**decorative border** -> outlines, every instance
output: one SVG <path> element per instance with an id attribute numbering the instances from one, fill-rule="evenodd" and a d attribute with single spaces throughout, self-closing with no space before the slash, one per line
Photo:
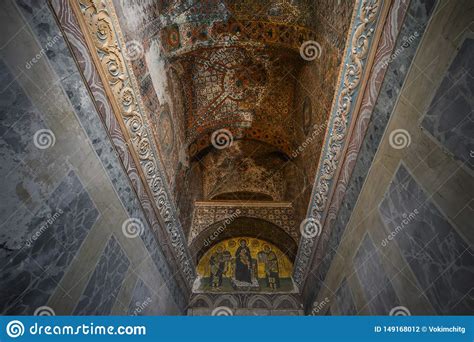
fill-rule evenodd
<path id="1" fill-rule="evenodd" d="M 191 245 L 194 240 L 200 233 L 213 224 L 227 219 L 238 212 L 238 217 L 247 217 L 263 219 L 274 224 L 283 230 L 297 242 L 300 234 L 295 229 L 294 210 L 290 202 L 227 202 L 213 201 L 199 202 L 195 202 L 195 204 L 192 226 L 189 235 L 188 244 Z"/>
<path id="2" fill-rule="evenodd" d="M 213 309 L 222 306 L 224 302 L 230 310 L 249 309 L 278 310 L 286 312 L 290 311 L 299 312 L 300 316 L 304 314 L 303 310 L 302 301 L 300 295 L 296 293 L 277 294 L 271 293 L 224 293 L 220 294 L 212 293 L 192 293 L 190 300 L 189 309 L 209 309 L 209 311 Z M 265 307 L 253 307 L 256 303 L 265 304 Z M 197 306 L 201 302 L 207 306 Z M 280 307 L 281 303 L 286 305 L 284 307 Z M 287 307 L 289 303 L 291 306 Z"/>
<path id="3" fill-rule="evenodd" d="M 367 89 L 364 93 L 361 107 L 357 117 L 355 126 L 350 138 L 348 145 L 347 153 L 345 154 L 341 172 L 336 184 L 333 197 L 328 208 L 326 220 L 325 224 L 327 227 L 325 236 L 320 240 L 319 247 L 316 251 L 315 256 L 315 263 L 319 263 L 323 257 L 323 250 L 329 238 L 330 234 L 329 230 L 336 219 L 337 214 L 341 205 L 359 154 L 379 93 L 382 87 L 382 83 L 389 64 L 388 61 L 396 43 L 398 34 L 401 30 L 403 21 L 410 0 L 395 0 L 384 28 L 382 38 L 378 46 L 374 62 Z"/>
<path id="4" fill-rule="evenodd" d="M 191 287 L 195 277 L 195 271 L 174 205 L 170 200 L 170 195 L 155 143 L 147 119 L 137 83 L 130 64 L 122 54 L 122 51 L 126 51 L 125 44 L 111 0 L 94 1 L 86 0 L 72 1 L 72 6 L 78 20 L 80 28 L 85 33 L 86 41 L 90 51 L 95 50 L 97 54 L 92 56 L 97 67 L 121 129 L 136 165 L 140 165 L 137 171 L 145 186 L 145 190 L 154 201 L 151 205 L 163 222 L 177 261 L 187 284 Z"/>
<path id="5" fill-rule="evenodd" d="M 346 215 L 348 206 L 353 207 L 364 181 L 372 159 L 383 136 L 383 130 L 388 121 L 393 104 L 397 99 L 409 68 L 402 68 L 402 64 L 408 66 L 414 58 L 416 50 L 422 39 L 423 34 L 435 8 L 436 3 L 428 4 L 422 1 L 394 0 L 386 26 L 383 31 L 383 36 L 378 48 L 370 81 L 362 105 L 345 159 L 343 168 L 328 213 L 326 221 L 328 232 L 320 241 L 313 260 L 314 275 L 318 281 L 306 290 L 311 293 L 306 296 L 317 297 L 322 285 L 321 283 L 328 274 L 335 250 L 339 244 L 347 222 L 351 218 Z M 416 43 L 406 45 L 407 36 L 414 33 L 415 28 L 420 37 Z M 400 48 L 405 49 L 404 56 L 398 56 L 399 60 L 395 63 L 392 53 Z M 405 13 L 415 10 L 422 12 L 421 17 L 415 18 Z M 354 181 L 353 171 L 362 176 L 362 180 Z M 363 159 L 357 158 L 361 150 L 368 152 Z M 331 244 L 332 248 L 322 255 L 327 244 Z M 371 144 L 367 145 L 368 133 L 376 134 L 370 137 Z M 377 115 L 381 116 L 376 120 L 370 120 L 371 116 Z M 390 96 L 386 93 L 387 89 L 391 90 Z M 386 105 L 381 105 L 380 100 Z M 379 122 L 374 126 L 375 121 Z"/>
<path id="6" fill-rule="evenodd" d="M 333 184 L 337 176 L 340 161 L 344 155 L 344 149 L 352 117 L 357 110 L 361 85 L 366 81 L 364 77 L 371 64 L 368 58 L 373 49 L 371 48 L 375 35 L 375 30 L 381 16 L 384 0 L 358 0 L 355 6 L 351 27 L 345 54 L 345 63 L 342 67 L 340 76 L 338 89 L 333 103 L 331 116 L 319 165 L 319 169 L 313 189 L 306 219 L 314 220 L 318 226 L 323 227 Z M 307 274 L 319 237 L 307 238 L 302 236 L 300 242 L 297 256 L 294 267 L 294 280 L 300 288 Z"/>
<path id="7" fill-rule="evenodd" d="M 128 195 L 120 193 L 120 197 L 134 197 L 138 200 L 127 204 L 135 207 L 136 201 L 142 212 L 138 215 L 149 225 L 150 229 L 141 236 L 143 242 L 155 264 L 164 278 L 174 282 L 172 286 L 169 291 L 181 293 L 174 297 L 181 308 L 185 308 L 187 304 L 185 300 L 190 288 L 184 279 L 175 260 L 174 254 L 169 244 L 159 243 L 166 240 L 166 233 L 156 215 L 150 198 L 145 190 L 145 187 L 138 173 L 137 168 L 132 156 L 106 93 L 98 71 L 92 59 L 92 53 L 87 46 L 86 39 L 79 26 L 71 6 L 72 2 L 68 0 L 49 0 L 48 4 L 55 17 L 57 23 L 63 33 L 63 37 L 77 65 L 78 70 L 86 85 L 92 99 L 98 115 L 104 126 L 105 132 L 114 148 L 124 172 L 128 179 L 132 193 Z"/>
<path id="8" fill-rule="evenodd" d="M 174 57 L 207 47 L 238 45 L 243 46 L 249 45 L 270 46 L 277 48 L 289 49 L 295 52 L 299 52 L 301 45 L 306 41 L 315 39 L 315 33 L 306 27 L 279 22 L 273 22 L 265 20 L 249 20 L 232 18 L 224 21 L 214 21 L 210 23 L 202 22 L 186 22 L 178 24 L 172 24 L 164 27 L 161 32 L 161 37 L 164 44 L 164 48 L 170 57 Z"/>

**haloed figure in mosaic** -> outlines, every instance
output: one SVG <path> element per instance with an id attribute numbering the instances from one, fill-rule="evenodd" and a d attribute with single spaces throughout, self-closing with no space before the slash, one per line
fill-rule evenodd
<path id="1" fill-rule="evenodd" d="M 252 268 L 252 262 L 251 257 L 250 250 L 247 245 L 247 241 L 244 239 L 239 240 L 239 246 L 235 254 L 235 261 L 236 265 L 235 270 L 235 279 L 239 281 L 248 283 L 252 283 L 252 276 L 251 272 Z"/>
<path id="2" fill-rule="evenodd" d="M 230 255 L 229 252 L 223 250 L 223 249 L 220 245 L 215 252 L 211 257 L 209 262 L 210 266 L 210 279 L 211 287 L 215 289 L 221 288 L 222 284 L 223 276 L 226 272 L 228 268 L 228 263 L 230 259 Z"/>
<path id="3" fill-rule="evenodd" d="M 263 263 L 265 268 L 265 272 L 267 285 L 270 289 L 275 290 L 280 287 L 279 272 L 278 259 L 276 253 L 272 251 L 269 245 L 264 245 L 262 252 L 258 253 L 258 258 L 259 262 Z"/>

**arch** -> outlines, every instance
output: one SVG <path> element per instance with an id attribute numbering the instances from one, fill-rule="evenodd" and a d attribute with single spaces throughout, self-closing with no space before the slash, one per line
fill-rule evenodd
<path id="1" fill-rule="evenodd" d="M 197 294 L 190 302 L 190 303 L 189 307 L 198 308 L 212 308 L 213 306 L 213 304 L 211 300 L 208 296 L 201 294 Z M 201 305 L 201 303 L 203 304 L 205 305 Z"/>
<path id="2" fill-rule="evenodd" d="M 294 310 L 300 310 L 302 306 L 298 304 L 294 297 L 287 295 L 282 295 L 275 298 L 273 305 L 273 309 L 282 309 L 289 310 L 287 309 Z"/>
<path id="3" fill-rule="evenodd" d="M 224 220 L 212 224 L 193 239 L 190 245 L 190 251 L 195 263 L 214 245 L 226 239 L 238 236 L 246 236 L 258 238 L 265 240 L 275 245 L 287 255 L 291 262 L 296 258 L 297 245 L 296 241 L 280 227 L 266 220 L 249 217 L 239 217 L 228 224 L 224 226 Z M 258 229 L 254 228 L 258 225 Z M 224 229 L 218 229 L 222 227 Z"/>
<path id="4" fill-rule="evenodd" d="M 250 298 L 247 304 L 248 308 L 268 309 L 270 310 L 272 308 L 272 304 L 270 300 L 264 296 L 262 295 L 255 295 L 251 297 Z"/>
<path id="5" fill-rule="evenodd" d="M 232 309 L 235 309 L 239 307 L 237 298 L 234 296 L 228 294 L 224 295 L 218 296 L 214 303 L 214 308 L 222 306 L 228 307 Z"/>

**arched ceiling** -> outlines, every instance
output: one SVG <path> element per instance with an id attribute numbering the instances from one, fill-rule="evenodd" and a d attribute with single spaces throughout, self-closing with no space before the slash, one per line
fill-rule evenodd
<path id="1" fill-rule="evenodd" d="M 183 2 L 176 2 L 163 8 L 163 26 L 158 33 L 169 66 L 175 70 L 182 88 L 181 95 L 185 100 L 185 138 L 190 157 L 194 157 L 211 145 L 214 131 L 225 129 L 234 140 L 254 140 L 267 143 L 288 156 L 297 144 L 295 140 L 295 124 L 291 118 L 297 79 L 290 75 L 297 75 L 304 61 L 299 54 L 300 46 L 306 41 L 314 39 L 315 34 L 310 28 L 306 17 L 308 13 L 303 3 L 259 1 L 201 1 L 197 6 L 183 7 Z"/>
<path id="2" fill-rule="evenodd" d="M 127 42 L 138 46 L 139 55 L 129 58 L 150 123 L 152 144 L 159 155 L 183 229 L 194 257 L 201 255 L 209 246 L 203 245 L 226 218 L 226 214 L 240 210 L 245 214 L 234 218 L 212 243 L 239 236 L 254 236 L 272 243 L 294 260 L 300 235 L 299 224 L 305 217 L 320 155 L 353 7 L 352 1 L 337 2 L 328 0 L 254 0 L 146 1 L 140 3 L 129 0 L 117 1 L 115 3 L 119 24 Z M 314 48 L 308 52 L 304 48 L 308 43 Z"/>

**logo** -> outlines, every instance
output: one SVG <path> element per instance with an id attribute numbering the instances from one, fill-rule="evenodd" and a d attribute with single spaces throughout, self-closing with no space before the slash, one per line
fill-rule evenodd
<path id="1" fill-rule="evenodd" d="M 213 316 L 233 316 L 233 312 L 229 307 L 222 306 L 214 308 L 211 314 Z"/>
<path id="2" fill-rule="evenodd" d="M 6 332 L 8 336 L 12 338 L 16 338 L 23 335 L 25 330 L 23 323 L 17 320 L 13 320 L 8 323 L 6 327 Z"/>
<path id="3" fill-rule="evenodd" d="M 313 218 L 309 218 L 302 221 L 300 225 L 300 231 L 303 237 L 307 239 L 311 239 L 321 234 L 322 229 L 321 225 L 319 221 Z"/>
<path id="4" fill-rule="evenodd" d="M 47 149 L 50 147 L 54 146 L 56 139 L 54 134 L 52 130 L 46 129 L 41 129 L 37 131 L 36 131 L 33 138 L 35 146 L 40 149 Z"/>
<path id="5" fill-rule="evenodd" d="M 231 132 L 229 130 L 225 129 L 220 129 L 213 132 L 211 138 L 211 142 L 214 147 L 218 149 L 224 149 L 231 146 L 233 142 L 233 136 Z"/>
<path id="6" fill-rule="evenodd" d="M 395 129 L 390 133 L 389 138 L 389 143 L 392 148 L 397 149 L 402 149 L 409 146 L 411 143 L 411 137 L 408 131 L 404 129 Z"/>
<path id="7" fill-rule="evenodd" d="M 34 312 L 34 316 L 55 316 L 55 312 L 54 311 L 51 307 L 45 306 L 40 306 L 42 307 L 38 307 Z"/>
<path id="8" fill-rule="evenodd" d="M 128 238 L 135 238 L 142 234 L 144 230 L 144 226 L 141 220 L 136 218 L 128 218 L 123 222 L 122 227 L 122 231 L 124 235 Z"/>
<path id="9" fill-rule="evenodd" d="M 311 40 L 303 42 L 303 43 L 300 47 L 300 54 L 303 59 L 307 61 L 312 61 L 320 57 L 322 53 L 322 48 L 321 46 L 318 42 Z"/>
<path id="10" fill-rule="evenodd" d="M 130 40 L 132 41 L 128 41 L 125 45 L 125 50 L 124 55 L 126 59 L 130 61 L 134 61 L 142 57 L 144 53 L 144 49 L 142 44 L 139 42 L 135 40 Z"/>
<path id="11" fill-rule="evenodd" d="M 411 314 L 407 307 L 401 306 L 397 306 L 393 308 L 392 308 L 389 313 L 390 316 L 411 316 Z"/>

